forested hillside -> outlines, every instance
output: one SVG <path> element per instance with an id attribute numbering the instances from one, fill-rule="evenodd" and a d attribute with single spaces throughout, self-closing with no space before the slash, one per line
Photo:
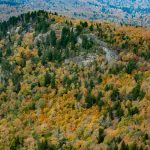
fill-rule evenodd
<path id="1" fill-rule="evenodd" d="M 150 150 L 150 57 L 150 29 L 146 28 L 112 24 L 98 21 L 93 21 L 74 19 L 60 16 L 56 13 L 50 13 L 43 11 L 24 13 L 17 17 L 12 17 L 7 21 L 0 23 L 0 149 L 5 150 L 33 150 L 51 150 L 55 149 L 68 150 L 72 149 L 75 150 L 95 150 L 99 149 L 106 150 Z"/>

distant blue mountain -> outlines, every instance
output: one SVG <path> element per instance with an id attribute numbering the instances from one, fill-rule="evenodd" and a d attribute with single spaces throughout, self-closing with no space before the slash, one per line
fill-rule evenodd
<path id="1" fill-rule="evenodd" d="M 22 3 L 15 2 L 11 1 L 13 2 L 5 1 L 0 1 L 0 5 L 4 5 L 2 4 L 14 6 L 24 4 Z"/>
<path id="2" fill-rule="evenodd" d="M 4 4 L 9 6 L 10 5 L 16 7 L 16 11 L 18 11 L 18 13 L 23 12 L 23 10 L 27 11 L 27 9 L 30 10 L 34 10 L 41 9 L 55 11 L 63 15 L 67 15 L 69 16 L 95 20 L 93 19 L 100 19 L 112 21 L 121 23 L 134 24 L 145 26 L 150 26 L 150 0 L 0 0 L 0 5 Z M 7 13 L 5 14 L 9 14 L 9 7 L 7 11 L 7 9 L 2 11 Z M 20 12 L 20 7 L 24 8 L 23 9 L 22 8 Z M 16 14 L 13 10 L 11 11 L 15 14 Z M 19 7 L 16 6 L 19 5 Z M 0 12 L 1 14 L 1 9 Z"/>

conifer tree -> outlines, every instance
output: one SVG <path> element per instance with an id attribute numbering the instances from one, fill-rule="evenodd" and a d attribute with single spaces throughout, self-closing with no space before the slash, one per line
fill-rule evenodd
<path id="1" fill-rule="evenodd" d="M 103 142 L 104 140 L 105 134 L 104 133 L 104 129 L 103 128 L 99 128 L 98 137 L 98 142 L 99 144 Z"/>
<path id="2" fill-rule="evenodd" d="M 57 40 L 55 31 L 52 30 L 50 33 L 50 42 L 51 46 L 56 46 L 56 40 Z"/>
<path id="3" fill-rule="evenodd" d="M 70 31 L 68 27 L 63 27 L 61 37 L 60 43 L 62 48 L 66 48 L 67 45 L 69 41 L 70 37 Z"/>

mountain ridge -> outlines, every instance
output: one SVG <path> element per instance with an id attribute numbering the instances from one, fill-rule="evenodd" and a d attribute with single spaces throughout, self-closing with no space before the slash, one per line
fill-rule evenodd
<path id="1" fill-rule="evenodd" d="M 47 10 L 55 11 L 61 14 L 73 17 L 95 20 L 101 19 L 104 20 L 108 20 L 119 23 L 134 24 L 132 25 L 150 26 L 150 1 L 148 0 L 141 0 L 143 1 L 137 0 L 127 0 L 123 1 L 117 0 L 110 1 L 110 0 L 106 1 L 100 0 L 91 0 L 93 1 L 85 0 L 67 0 L 69 1 L 61 0 L 56 0 L 58 1 L 50 0 L 43 0 L 45 1 L 39 0 L 36 1 L 32 0 L 27 0 L 22 2 L 24 4 L 19 6 L 23 8 L 20 11 L 18 7 L 18 13 L 22 12 L 21 11 L 42 9 Z M 15 0 L 12 2 L 20 2 L 21 4 L 21 1 L 15 1 Z M 11 2 L 8 0 L 6 0 L 6 2 Z M 17 6 L 15 9 L 16 9 L 17 12 Z M 7 9 L 6 12 L 7 14 Z"/>

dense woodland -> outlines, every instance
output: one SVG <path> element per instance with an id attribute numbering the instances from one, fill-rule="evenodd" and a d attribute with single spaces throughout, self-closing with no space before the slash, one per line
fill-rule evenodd
<path id="1" fill-rule="evenodd" d="M 57 15 L 57 13 L 50 13 L 41 10 L 24 14 L 17 17 L 12 17 L 7 21 L 0 23 L 0 149 L 21 150 L 35 149 L 42 150 L 52 150 L 58 149 L 63 150 L 70 149 L 85 150 L 89 149 L 118 150 L 146 150 L 150 149 L 150 62 L 150 28 L 135 27 L 95 21 L 72 19 Z M 106 42 L 111 49 L 117 53 L 119 59 L 109 62 L 106 58 L 104 52 L 96 41 L 99 40 Z M 72 60 L 81 56 L 85 59 L 88 55 L 96 57 L 86 64 L 78 63 Z"/>

